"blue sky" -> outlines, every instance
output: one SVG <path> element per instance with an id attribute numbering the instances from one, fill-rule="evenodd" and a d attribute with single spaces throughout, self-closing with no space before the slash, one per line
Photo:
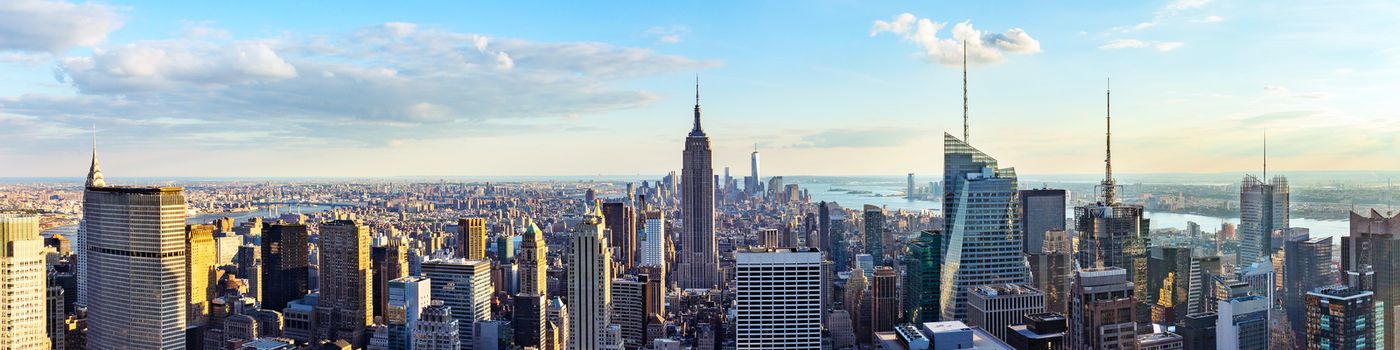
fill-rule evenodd
<path id="1" fill-rule="evenodd" d="M 168 3 L 164 2 L 75 3 L 45 0 L 17 0 L 0 4 L 0 103 L 0 162 L 0 176 L 80 176 L 86 169 L 92 125 L 96 123 L 104 168 L 112 176 L 307 176 L 656 174 L 678 169 L 683 137 L 689 128 L 694 75 L 700 75 L 705 124 L 716 148 L 716 166 L 746 170 L 748 151 L 758 143 L 767 174 L 845 175 L 934 174 L 941 170 L 941 133 L 961 131 L 960 39 L 969 39 L 971 142 L 1024 173 L 1093 173 L 1101 170 L 1105 77 L 1114 78 L 1115 170 L 1122 172 L 1244 172 L 1258 169 L 1262 134 L 1269 134 L 1271 170 L 1400 170 L 1400 116 L 1392 97 L 1400 88 L 1399 3 L 1375 2 L 1177 0 L 1150 2 L 1021 3 L 820 1 L 816 2 L 518 3 L 415 2 L 408 4 L 325 2 Z"/>

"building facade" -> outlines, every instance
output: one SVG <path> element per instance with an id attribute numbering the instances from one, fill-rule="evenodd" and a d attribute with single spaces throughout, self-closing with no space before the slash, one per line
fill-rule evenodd
<path id="1" fill-rule="evenodd" d="M 0 214 L 0 349 L 37 350 L 50 348 L 52 343 L 48 331 L 48 286 L 44 246 L 39 227 L 39 217 L 35 215 L 19 214 Z"/>
<path id="2" fill-rule="evenodd" d="M 333 341 L 339 339 L 355 344 L 367 343 L 366 327 L 373 322 L 371 292 L 372 286 L 370 252 L 370 235 L 368 227 L 351 220 L 337 220 L 321 224 L 318 239 L 320 296 L 315 307 L 315 339 Z"/>
<path id="3" fill-rule="evenodd" d="M 736 252 L 736 284 L 735 325 L 737 349 L 812 349 L 821 347 L 822 312 L 821 305 L 821 272 L 822 254 L 815 249 L 805 248 L 755 248 Z"/>
<path id="4" fill-rule="evenodd" d="M 79 259 L 85 263 L 87 301 L 88 309 L 88 347 L 99 349 L 185 349 L 188 299 L 187 261 L 184 225 L 186 206 L 182 188 L 169 187 L 124 187 L 88 186 L 84 196 L 84 215 L 81 250 L 85 254 Z"/>
<path id="5" fill-rule="evenodd" d="M 462 349 L 474 349 L 476 345 L 475 322 L 491 319 L 490 306 L 493 289 L 490 278 L 491 264 L 489 260 L 445 259 L 433 259 L 421 264 L 422 275 L 431 280 L 433 301 L 442 301 L 443 305 L 451 309 L 452 317 L 459 323 L 458 335 Z"/>
<path id="6" fill-rule="evenodd" d="M 611 292 L 612 268 L 610 246 L 606 238 L 604 218 L 591 207 L 571 234 L 571 248 L 566 267 L 568 274 L 569 329 L 568 350 L 597 350 L 608 341 L 605 331 L 612 322 L 610 317 L 612 309 Z"/>
<path id="7" fill-rule="evenodd" d="M 1045 313 L 1045 297 L 1044 293 L 1029 286 L 1014 285 L 994 285 L 974 287 L 969 294 L 968 325 L 980 327 L 999 339 L 1009 341 L 1008 332 L 1010 326 L 1021 325 L 1028 315 Z"/>
<path id="8" fill-rule="evenodd" d="M 682 227 L 680 249 L 680 262 L 676 276 L 680 287 L 686 289 L 716 289 L 721 285 L 717 249 L 714 229 L 715 223 L 714 205 L 715 188 L 710 141 L 701 126 L 701 110 L 699 102 L 699 89 L 697 81 L 693 128 L 687 136 L 683 153 L 683 164 L 681 178 L 681 219 Z"/>

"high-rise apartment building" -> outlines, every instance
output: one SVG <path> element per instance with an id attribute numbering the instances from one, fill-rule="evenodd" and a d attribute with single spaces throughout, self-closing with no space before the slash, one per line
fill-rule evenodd
<path id="1" fill-rule="evenodd" d="M 821 347 L 822 312 L 821 305 L 821 276 L 822 254 L 815 249 L 803 247 L 799 248 L 755 248 L 747 250 L 740 250 L 735 253 L 736 267 L 735 341 L 737 349 L 813 349 Z"/>
<path id="2" fill-rule="evenodd" d="M 548 290 L 547 281 L 547 272 L 548 268 L 547 257 L 548 247 L 544 239 L 542 230 L 531 220 L 527 220 L 526 228 L 522 238 L 521 248 L 516 258 L 519 266 L 520 284 L 520 294 L 536 295 L 546 299 Z"/>
<path id="3" fill-rule="evenodd" d="M 1269 257 L 1272 253 L 1272 235 L 1274 231 L 1290 227 L 1289 220 L 1289 188 L 1286 178 L 1282 176 L 1276 176 L 1267 184 L 1252 175 L 1246 175 L 1240 185 L 1240 215 L 1239 234 L 1240 246 L 1237 256 L 1237 266 L 1245 266 Z"/>
<path id="4" fill-rule="evenodd" d="M 487 244 L 487 230 L 484 218 L 461 218 L 458 222 L 458 253 L 460 257 L 470 260 L 476 260 L 487 259 L 485 251 Z"/>
<path id="5" fill-rule="evenodd" d="M 269 310 L 282 310 L 289 302 L 299 299 L 307 294 L 309 286 L 309 239 L 307 225 L 300 223 L 279 221 L 263 226 L 261 246 L 264 266 L 262 271 L 264 284 L 262 306 Z"/>
<path id="6" fill-rule="evenodd" d="M 1030 282 L 1029 270 L 1023 256 L 1017 194 L 1017 178 L 1013 168 L 998 168 L 996 160 L 949 134 L 944 135 L 944 193 L 943 210 L 945 214 L 944 231 L 948 236 L 945 252 L 940 290 L 942 319 L 947 320 L 966 320 L 967 291 L 973 286 L 1003 284 L 1025 284 Z"/>
<path id="7" fill-rule="evenodd" d="M 1135 303 L 1133 282 L 1129 281 L 1125 270 L 1118 267 L 1089 268 L 1076 271 L 1074 289 L 1071 294 L 1069 320 L 1069 331 L 1065 337 L 1069 349 L 1134 349 L 1136 345 L 1136 323 L 1133 317 Z"/>
<path id="8" fill-rule="evenodd" d="M 372 286 L 370 252 L 370 235 L 368 227 L 351 220 L 337 220 L 320 224 L 317 246 L 318 250 L 320 295 L 315 307 L 315 339 L 333 341 L 339 339 L 355 344 L 367 343 L 366 327 L 373 321 L 371 299 Z"/>
<path id="9" fill-rule="evenodd" d="M 720 286 L 720 278 L 715 232 L 715 206 L 714 201 L 715 189 L 710 140 L 701 127 L 701 110 L 699 102 L 699 88 L 697 80 L 693 127 L 686 139 L 683 154 L 683 164 L 681 184 L 681 222 L 682 226 L 680 260 L 679 268 L 676 274 L 679 286 L 686 289 L 714 289 Z"/>
<path id="10" fill-rule="evenodd" d="M 84 216 L 80 260 L 85 266 L 79 274 L 85 273 L 88 313 L 87 347 L 97 349 L 185 349 L 188 299 L 187 261 L 184 225 L 186 206 L 182 188 L 172 187 L 111 187 L 97 185 L 103 182 L 99 172 L 93 172 L 84 195 Z"/>
<path id="11" fill-rule="evenodd" d="M 0 214 L 0 349 L 37 350 L 50 348 L 52 343 L 47 330 L 48 290 L 46 265 L 43 238 L 39 235 L 39 216 L 24 214 Z"/>
<path id="12" fill-rule="evenodd" d="M 1010 326 L 1021 325 L 1026 320 L 1025 316 L 1044 313 L 1044 307 L 1045 297 L 1044 293 L 1029 286 L 1011 284 L 1013 285 L 994 285 L 974 287 L 969 294 L 968 325 L 979 327 L 1001 340 L 1009 341 L 1008 332 Z"/>
<path id="13" fill-rule="evenodd" d="M 609 341 L 606 335 L 606 329 L 612 322 L 610 316 L 612 307 L 611 292 L 612 269 L 610 247 L 606 237 L 604 218 L 596 212 L 596 208 L 590 208 L 571 234 L 571 247 L 566 267 L 568 278 L 569 333 L 568 350 L 596 350 Z"/>
<path id="14" fill-rule="evenodd" d="M 433 300 L 442 301 L 444 305 L 450 308 L 453 318 L 458 321 L 458 334 L 462 349 L 475 349 L 476 341 L 475 322 L 491 319 L 490 306 L 493 289 L 490 278 L 491 264 L 489 260 L 471 260 L 455 258 L 451 259 L 436 259 L 423 262 L 421 266 L 422 275 L 431 280 Z"/>
<path id="15" fill-rule="evenodd" d="M 858 266 L 852 269 L 844 289 L 843 304 L 852 322 L 852 330 L 858 343 L 868 343 L 872 332 L 870 332 L 871 320 L 870 314 L 872 301 L 868 286 L 869 282 L 864 271 Z"/>

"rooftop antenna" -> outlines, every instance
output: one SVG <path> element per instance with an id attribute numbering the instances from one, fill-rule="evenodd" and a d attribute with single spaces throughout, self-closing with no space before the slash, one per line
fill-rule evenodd
<path id="1" fill-rule="evenodd" d="M 1110 205 L 1115 204 L 1116 198 L 1116 183 L 1112 176 L 1111 157 L 1111 78 L 1106 78 L 1106 110 L 1105 157 L 1105 177 L 1102 183 L 1104 200 L 1105 204 Z"/>
<path id="2" fill-rule="evenodd" d="M 968 120 L 968 105 L 967 82 L 967 41 L 963 39 L 963 86 L 964 108 L 963 139 L 964 143 L 970 144 Z"/>

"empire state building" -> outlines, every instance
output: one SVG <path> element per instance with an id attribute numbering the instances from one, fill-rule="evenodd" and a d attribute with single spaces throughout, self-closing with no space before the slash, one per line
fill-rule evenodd
<path id="1" fill-rule="evenodd" d="M 683 154 L 683 165 L 681 182 L 682 210 L 682 248 L 677 278 L 679 287 L 689 289 L 713 289 L 719 286 L 718 258 L 714 231 L 715 217 L 714 193 L 715 192 L 710 141 L 701 126 L 701 111 L 699 103 L 699 86 L 697 78 L 696 93 L 696 104 L 694 108 L 694 125 L 686 139 Z"/>

